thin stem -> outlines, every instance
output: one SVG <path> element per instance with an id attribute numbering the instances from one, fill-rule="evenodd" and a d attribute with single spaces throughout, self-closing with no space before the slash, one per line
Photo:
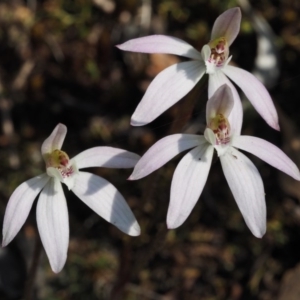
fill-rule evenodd
<path id="1" fill-rule="evenodd" d="M 39 235 L 37 234 L 36 233 L 34 250 L 32 259 L 28 274 L 28 277 L 25 285 L 24 296 L 24 300 L 30 300 L 34 299 L 32 297 L 35 279 L 38 267 L 40 257 L 42 248 L 42 246 Z"/>
<path id="2" fill-rule="evenodd" d="M 157 210 L 155 210 L 155 214 L 152 219 L 153 220 L 152 225 L 156 222 L 160 223 L 156 228 L 157 230 L 155 236 L 151 239 L 151 244 L 144 247 L 135 253 L 134 254 L 134 261 L 132 258 L 132 252 L 135 250 L 133 245 L 129 242 L 124 242 L 120 257 L 119 278 L 111 293 L 111 299 L 121 299 L 125 289 L 133 274 L 137 274 L 140 270 L 148 264 L 155 255 L 157 253 L 164 247 L 168 230 L 164 221 L 162 225 L 161 220 L 165 213 L 165 206 L 158 204 Z M 184 127 L 191 117 L 199 96 L 204 89 L 205 84 L 207 80 L 207 76 L 204 77 L 188 95 L 172 108 L 171 113 L 173 117 L 173 121 L 168 134 L 172 134 L 181 132 L 183 127 Z M 160 185 L 161 176 L 161 172 L 157 171 L 155 174 L 151 175 L 144 190 L 142 197 L 144 205 L 148 202 L 156 198 L 156 192 Z M 206 106 L 204 102 L 202 106 Z"/>

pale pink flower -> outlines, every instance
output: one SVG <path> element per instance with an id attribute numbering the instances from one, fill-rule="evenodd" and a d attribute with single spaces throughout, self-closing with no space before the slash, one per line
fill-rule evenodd
<path id="1" fill-rule="evenodd" d="M 140 228 L 133 214 L 125 200 L 118 190 L 110 183 L 104 179 L 91 173 L 79 171 L 78 169 L 92 167 L 123 168 L 133 168 L 139 158 L 137 154 L 111 147 L 95 147 L 82 152 L 71 159 L 61 149 L 67 130 L 66 126 L 59 123 L 42 145 L 41 150 L 46 166 L 46 173 L 28 180 L 17 187 L 10 198 L 5 212 L 3 228 L 3 241 L 2 246 L 9 244 L 19 231 L 27 218 L 36 196 L 40 193 L 36 210 L 37 223 L 42 243 L 49 259 L 52 270 L 57 273 L 62 269 L 66 261 L 69 239 L 69 226 L 67 205 L 61 183 L 63 183 L 88 206 L 104 219 L 114 225 L 122 231 L 132 236 L 140 235 Z"/>
<path id="2" fill-rule="evenodd" d="M 242 69 L 227 64 L 232 59 L 229 56 L 229 47 L 235 39 L 240 29 L 241 15 L 240 8 L 233 8 L 226 11 L 217 18 L 212 29 L 211 38 L 210 42 L 202 48 L 201 53 L 184 41 L 180 39 L 168 36 L 160 35 L 154 35 L 130 40 L 122 44 L 117 46 L 121 50 L 146 53 L 167 53 L 186 57 L 191 59 L 191 61 L 177 63 L 167 68 L 157 75 L 149 86 L 144 96 L 135 111 L 131 120 L 131 125 L 138 126 L 144 125 L 152 121 L 187 94 L 199 81 L 205 73 L 209 74 L 209 89 L 208 97 L 210 98 L 219 87 L 224 84 L 229 85 L 232 91 L 235 102 L 234 110 L 241 112 L 242 108 L 239 96 L 235 88 L 228 79 L 227 76 L 241 88 L 254 107 L 258 112 L 272 128 L 279 130 L 278 119 L 277 113 L 269 93 L 260 81 L 250 73 Z"/>
<path id="3" fill-rule="evenodd" d="M 142 157 L 136 165 L 132 174 L 128 179 L 135 180 L 144 177 L 156 170 L 182 151 L 193 148 L 181 160 L 174 173 L 171 186 L 170 202 L 167 217 L 167 228 L 175 228 L 181 225 L 189 215 L 199 198 L 206 182 L 211 165 L 214 149 L 216 150 L 221 162 L 223 171 L 229 186 L 246 223 L 253 234 L 257 237 L 262 237 L 266 230 L 266 217 L 265 194 L 261 177 L 256 167 L 243 153 L 239 152 L 237 148 L 255 155 L 272 166 L 286 173 L 295 179 L 300 181 L 300 174 L 296 165 L 278 148 L 272 144 L 260 138 L 240 135 L 243 115 L 233 109 L 234 101 L 231 89 L 226 85 L 222 85 L 207 102 L 206 118 L 207 126 L 204 135 L 176 134 L 165 137 L 153 145 Z"/>

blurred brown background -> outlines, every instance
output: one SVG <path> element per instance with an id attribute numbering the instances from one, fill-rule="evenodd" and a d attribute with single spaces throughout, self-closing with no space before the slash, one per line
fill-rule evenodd
<path id="1" fill-rule="evenodd" d="M 122 148 L 142 155 L 153 143 L 173 130 L 202 133 L 205 125 L 204 113 L 207 90 L 197 97 L 195 108 L 191 114 L 184 109 L 192 102 L 190 94 L 148 126 L 134 128 L 130 126 L 130 117 L 153 77 L 166 67 L 183 58 L 168 55 L 151 55 L 120 52 L 115 45 L 136 37 L 152 34 L 166 34 L 184 39 L 199 50 L 208 41 L 213 23 L 217 16 L 230 7 L 241 6 L 243 15 L 240 34 L 230 49 L 234 63 L 249 71 L 254 71 L 267 86 L 278 109 L 282 131 L 278 133 L 268 127 L 244 98 L 245 111 L 243 133 L 263 138 L 281 147 L 300 167 L 300 2 L 296 0 L 227 1 L 211 0 L 54 0 L 50 1 L 24 0 L 0 1 L 0 215 L 2 219 L 8 199 L 15 188 L 25 180 L 44 172 L 45 167 L 39 151 L 42 143 L 59 121 L 68 127 L 68 134 L 63 148 L 71 157 L 88 148 L 101 145 Z M 113 183 L 125 197 L 141 225 L 142 233 L 140 237 L 128 237 L 100 218 L 70 192 L 65 189 L 70 215 L 70 241 L 68 259 L 63 271 L 57 275 L 52 272 L 43 249 L 36 274 L 32 299 L 59 300 L 112 299 L 137 300 L 173 300 L 177 299 L 226 300 L 249 299 L 271 300 L 300 300 L 300 184 L 252 156 L 264 180 L 268 213 L 268 227 L 266 235 L 261 239 L 255 238 L 247 228 L 228 187 L 217 158 L 214 163 L 201 198 L 186 222 L 179 229 L 167 231 L 165 224 L 172 174 L 182 154 L 154 174 L 135 182 L 126 180 L 132 171 L 97 168 L 91 170 Z M 24 227 L 11 244 L 0 251 L 0 299 L 22 299 L 24 286 L 27 280 L 37 234 L 34 207 Z"/>

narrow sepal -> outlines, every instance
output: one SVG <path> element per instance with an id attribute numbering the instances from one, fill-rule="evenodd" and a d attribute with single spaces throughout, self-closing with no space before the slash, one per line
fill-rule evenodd
<path id="1" fill-rule="evenodd" d="M 238 93 L 236 89 L 227 77 L 220 71 L 216 72 L 216 73 L 209 76 L 209 81 L 208 92 L 209 98 L 212 97 L 215 92 L 218 88 L 224 84 L 226 84 L 230 87 L 232 94 L 234 102 L 234 104 L 230 114 L 229 115 L 228 120 L 230 124 L 232 134 L 234 134 L 239 135 L 241 131 L 243 118 L 243 110 L 241 100 Z"/>
<path id="2" fill-rule="evenodd" d="M 51 153 L 52 151 L 57 149 L 60 150 L 64 141 L 67 132 L 67 128 L 66 126 L 62 124 L 58 124 L 53 131 L 49 137 L 44 141 L 42 145 L 41 150 L 42 155 L 44 155 L 48 153 Z"/>
<path id="3" fill-rule="evenodd" d="M 187 218 L 191 212 L 199 198 L 206 183 L 212 160 L 214 148 L 207 143 L 207 144 L 202 145 L 195 148 L 185 155 L 178 165 L 174 173 L 172 181 L 171 190 L 170 202 L 167 215 L 167 225 L 169 229 L 179 227 Z"/>
<path id="4" fill-rule="evenodd" d="M 146 53 L 161 53 L 177 55 L 186 57 L 197 60 L 201 59 L 200 53 L 194 48 L 183 40 L 174 37 L 163 35 L 153 35 L 149 36 L 133 39 L 126 42 L 120 45 L 115 46 L 122 50 L 127 51 Z"/>
<path id="5" fill-rule="evenodd" d="M 265 194 L 262 179 L 255 165 L 243 154 L 232 147 L 227 151 L 226 155 L 220 157 L 220 159 L 224 174 L 230 188 L 234 197 L 247 225 L 255 237 L 261 238 L 266 233 L 266 213 Z"/>
<path id="6" fill-rule="evenodd" d="M 163 166 L 166 163 L 174 157 L 181 152 L 186 150 L 207 142 L 206 141 L 203 136 L 187 134 L 175 134 L 166 137 L 160 140 L 156 143 L 144 154 L 135 167 L 133 172 L 129 179 L 132 180 L 136 180 L 144 177 Z"/>
<path id="7" fill-rule="evenodd" d="M 212 117 L 213 119 L 217 114 L 221 114 L 227 118 L 230 114 L 233 108 L 234 102 L 233 96 L 230 88 L 227 84 L 223 84 L 216 90 L 212 97 L 208 100 L 206 110 L 206 119 L 207 125 L 210 121 Z"/>
<path id="8" fill-rule="evenodd" d="M 296 180 L 300 180 L 300 173 L 298 168 L 292 160 L 280 149 L 274 145 L 265 140 L 256 137 L 248 136 L 235 136 L 232 141 L 232 146 L 233 146 L 248 152 L 258 157 L 272 166 L 287 174 Z"/>
<path id="9" fill-rule="evenodd" d="M 3 239 L 2 246 L 6 246 L 14 238 L 21 228 L 25 222 L 28 216 L 31 209 L 33 203 L 36 197 L 45 186 L 49 179 L 46 173 L 26 181 L 16 188 L 16 189 L 11 196 L 7 205 L 4 218 L 3 229 Z"/>
<path id="10" fill-rule="evenodd" d="M 67 204 L 61 184 L 58 179 L 52 177 L 41 193 L 38 201 L 36 215 L 37 213 L 37 223 L 42 243 L 44 247 L 52 269 L 54 273 L 59 273 L 65 264 L 67 257 L 67 253 L 69 241 L 69 226 Z"/>
<path id="11" fill-rule="evenodd" d="M 267 123 L 270 126 L 276 130 L 280 130 L 278 122 L 278 116 L 273 102 L 268 92 L 262 83 L 254 76 L 250 73 L 242 69 L 232 66 L 228 65 L 221 70 L 240 87 L 254 107 L 261 116 Z"/>
<path id="12" fill-rule="evenodd" d="M 203 62 L 197 61 L 191 61 L 187 62 L 184 62 L 172 65 L 164 70 L 156 76 L 149 86 L 145 94 L 131 118 L 131 124 L 134 126 L 140 126 L 148 124 L 187 94 L 197 83 L 205 73 L 205 66 Z"/>
<path id="13" fill-rule="evenodd" d="M 222 37 L 225 37 L 229 45 L 230 46 L 237 36 L 240 30 L 241 16 L 241 12 L 240 8 L 236 7 L 234 8 L 229 9 L 220 15 L 216 20 L 213 26 L 211 37 L 211 41 Z"/>
<path id="14" fill-rule="evenodd" d="M 122 231 L 132 236 L 136 236 L 140 234 L 140 227 L 126 201 L 117 189 L 108 181 L 98 176 L 85 172 L 79 172 L 73 189 L 72 190 L 76 196 L 94 211 L 103 218 L 114 225 Z"/>
<path id="15" fill-rule="evenodd" d="M 121 149 L 110 147 L 106 147 L 97 147 L 91 148 L 80 153 L 71 160 L 76 162 L 75 163 L 78 169 L 92 167 L 97 167 L 118 168 L 133 168 L 136 164 L 140 157 L 140 156 L 134 153 Z"/>

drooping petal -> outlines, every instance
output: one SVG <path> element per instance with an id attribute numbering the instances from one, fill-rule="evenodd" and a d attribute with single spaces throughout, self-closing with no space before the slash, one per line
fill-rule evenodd
<path id="1" fill-rule="evenodd" d="M 211 41 L 221 37 L 225 37 L 229 45 L 230 46 L 237 36 L 240 30 L 241 16 L 241 12 L 240 8 L 236 7 L 235 8 L 229 9 L 220 15 L 216 20 L 213 26 L 211 37 Z"/>
<path id="2" fill-rule="evenodd" d="M 234 104 L 228 119 L 231 128 L 231 132 L 236 135 L 239 135 L 241 131 L 243 118 L 243 110 L 241 100 L 238 93 L 236 89 L 226 76 L 221 72 L 223 71 L 219 71 L 214 74 L 209 76 L 208 97 L 211 98 L 217 89 L 224 84 L 227 84 L 231 89 L 232 94 L 234 102 Z"/>
<path id="3" fill-rule="evenodd" d="M 216 116 L 217 114 L 221 114 L 227 118 L 230 114 L 232 110 L 234 103 L 234 101 L 232 93 L 230 88 L 227 84 L 223 84 L 216 90 L 212 97 L 208 100 L 206 110 L 206 121 L 208 125 L 210 121 L 210 120 Z"/>
<path id="4" fill-rule="evenodd" d="M 284 152 L 274 145 L 270 143 L 265 140 L 255 137 L 249 136 L 235 136 L 232 141 L 232 146 L 239 148 L 252 154 L 258 157 L 272 166 L 278 169 L 292 177 L 296 180 L 300 180 L 300 174 L 299 170 L 295 164 Z"/>
<path id="5" fill-rule="evenodd" d="M 134 169 L 133 174 L 128 178 L 131 180 L 136 180 L 144 177 L 161 167 L 175 156 L 181 152 L 207 142 L 203 136 L 187 134 L 175 134 L 166 137 L 160 140 L 151 147 L 142 157 L 138 162 Z"/>
<path id="6" fill-rule="evenodd" d="M 177 228 L 186 220 L 199 198 L 207 179 L 211 164 L 214 148 L 208 143 L 197 147 L 185 155 L 178 165 L 174 173 L 172 181 L 171 190 L 170 202 L 167 215 L 167 224 L 168 228 Z"/>
<path id="7" fill-rule="evenodd" d="M 33 203 L 36 197 L 46 184 L 50 178 L 46 174 L 42 174 L 27 181 L 18 186 L 11 196 L 7 205 L 4 218 L 3 229 L 3 240 L 2 245 L 3 247 L 10 243 L 10 242 L 16 235 L 20 229 L 23 225 L 27 218 Z"/>
<path id="8" fill-rule="evenodd" d="M 56 178 L 51 178 L 40 195 L 37 206 L 36 214 L 37 216 L 37 223 L 42 243 L 44 247 L 52 269 L 54 273 L 59 273 L 65 264 L 67 257 L 67 253 L 69 241 L 69 226 L 67 204 L 61 184 Z"/>
<path id="9" fill-rule="evenodd" d="M 79 176 L 76 179 L 75 187 L 72 190 L 83 202 L 104 219 L 114 225 L 122 231 L 132 236 L 136 236 L 140 234 L 140 228 L 131 210 L 123 197 L 117 189 L 108 181 L 98 176 L 85 172 L 79 172 Z"/>
<path id="10" fill-rule="evenodd" d="M 224 172 L 225 177 L 228 183 L 233 195 L 242 214 L 247 225 L 255 237 L 261 238 L 265 234 L 266 228 L 266 213 L 265 196 L 263 184 L 261 177 L 257 169 L 251 161 L 243 154 L 232 147 L 231 149 L 227 151 L 226 155 L 220 157 L 221 164 Z"/>
<path id="11" fill-rule="evenodd" d="M 152 121 L 187 94 L 192 89 L 205 73 L 205 67 L 203 62 L 197 61 L 189 61 L 175 64 L 167 68 L 156 76 L 149 86 L 143 98 L 137 107 L 132 117 L 131 122 L 132 126 L 141 126 L 147 124 Z"/>
<path id="12" fill-rule="evenodd" d="M 67 128 L 66 126 L 62 124 L 58 124 L 53 131 L 49 137 L 44 141 L 42 145 L 41 150 L 42 155 L 44 155 L 53 151 L 57 149 L 60 150 L 64 141 L 67 132 Z"/>
<path id="13" fill-rule="evenodd" d="M 262 83 L 254 76 L 250 73 L 242 69 L 232 66 L 228 65 L 221 70 L 240 87 L 254 107 L 257 111 L 267 123 L 268 125 L 277 130 L 280 130 L 278 122 L 278 116 L 273 102 L 268 92 Z"/>
<path id="14" fill-rule="evenodd" d="M 197 60 L 201 60 L 201 56 L 199 52 L 193 47 L 184 41 L 180 39 L 173 37 L 162 35 L 154 35 L 133 39 L 128 41 L 120 45 L 115 46 L 122 50 L 127 51 L 146 53 L 161 53 L 172 54 L 186 57 Z"/>
<path id="15" fill-rule="evenodd" d="M 75 161 L 76 165 L 78 169 L 92 167 L 97 167 L 118 168 L 133 168 L 136 164 L 140 157 L 140 156 L 134 153 L 121 149 L 110 147 L 106 147 L 95 147 L 84 151 L 75 156 L 71 161 Z"/>

